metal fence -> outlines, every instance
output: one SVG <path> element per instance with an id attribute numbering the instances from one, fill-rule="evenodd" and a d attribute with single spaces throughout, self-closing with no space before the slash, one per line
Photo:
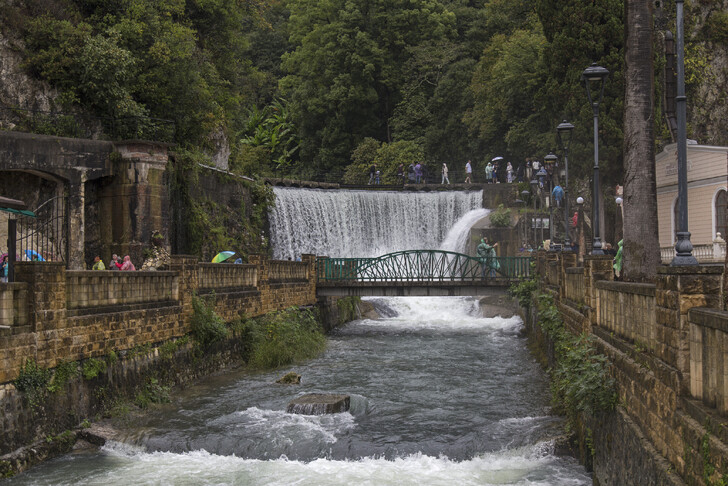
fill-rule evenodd
<path id="1" fill-rule="evenodd" d="M 17 224 L 16 251 L 16 261 L 45 261 L 68 262 L 67 213 L 67 197 L 60 196 L 49 199 L 34 210 L 37 218 L 23 217 L 19 218 Z"/>

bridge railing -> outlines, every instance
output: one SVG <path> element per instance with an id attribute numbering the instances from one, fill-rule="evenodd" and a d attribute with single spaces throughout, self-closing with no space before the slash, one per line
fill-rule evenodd
<path id="1" fill-rule="evenodd" d="M 422 282 L 473 281 L 482 280 L 484 275 L 492 277 L 491 270 L 495 270 L 495 277 L 513 279 L 528 278 L 531 274 L 531 257 L 498 257 L 483 259 L 457 253 L 437 250 L 413 250 L 387 254 L 373 258 L 318 258 L 317 263 L 317 278 L 318 282 L 335 281 L 380 282 L 406 282 L 413 281 Z"/>

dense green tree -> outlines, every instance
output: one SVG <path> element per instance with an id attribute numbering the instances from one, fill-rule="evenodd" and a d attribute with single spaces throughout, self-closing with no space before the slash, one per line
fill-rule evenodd
<path id="1" fill-rule="evenodd" d="M 301 156 L 322 170 L 345 164 L 352 150 L 367 135 L 386 142 L 393 139 L 390 118 L 396 106 L 402 99 L 402 87 L 405 83 L 405 72 L 402 68 L 412 56 L 411 48 L 422 44 L 446 39 L 454 33 L 455 16 L 436 0 L 389 1 L 291 0 L 289 6 L 291 13 L 289 21 L 290 40 L 296 49 L 284 56 L 283 65 L 289 74 L 280 83 L 297 112 L 301 138 Z"/>

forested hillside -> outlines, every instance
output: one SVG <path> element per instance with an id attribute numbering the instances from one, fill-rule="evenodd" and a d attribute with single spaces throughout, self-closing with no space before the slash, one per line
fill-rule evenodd
<path id="1" fill-rule="evenodd" d="M 601 147 L 606 182 L 620 182 L 622 154 L 624 4 L 616 0 L 330 0 L 3 0 L 0 10 L 0 103 L 6 106 L 118 117 L 141 116 L 174 120 L 176 126 L 175 141 L 179 146 L 229 161 L 229 167 L 239 173 L 340 179 L 353 162 L 347 176 L 353 182 L 367 164 L 379 160 L 388 178 L 399 161 L 422 160 L 433 167 L 443 161 L 460 168 L 469 157 L 478 166 L 497 154 L 517 163 L 529 156 L 540 157 L 556 148 L 554 127 L 565 117 L 577 127 L 572 148 L 575 174 L 589 172 L 591 153 L 592 114 L 579 76 L 594 61 L 611 71 L 601 111 Z M 706 144 L 728 144 L 728 86 L 728 5 L 726 0 L 695 0 L 686 3 L 686 71 L 689 121 L 688 136 Z M 655 120 L 658 146 L 671 141 L 662 110 L 665 29 L 674 29 L 674 1 L 655 2 Z"/>

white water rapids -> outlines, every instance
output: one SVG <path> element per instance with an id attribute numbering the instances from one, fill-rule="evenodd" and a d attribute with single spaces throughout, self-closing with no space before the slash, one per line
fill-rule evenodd
<path id="1" fill-rule="evenodd" d="M 275 187 L 276 205 L 269 213 L 271 240 L 274 259 L 295 258 L 305 253 L 337 258 L 348 257 L 374 257 L 397 251 L 420 249 L 440 249 L 459 252 L 464 252 L 471 226 L 490 211 L 482 208 L 482 191 L 412 192 L 325 190 Z"/>
<path id="2" fill-rule="evenodd" d="M 546 375 L 526 349 L 520 318 L 483 318 L 476 298 L 421 297 L 369 299 L 385 318 L 354 321 L 334 333 L 323 356 L 291 367 L 303 376 L 300 386 L 275 385 L 274 380 L 291 368 L 263 372 L 235 371 L 206 378 L 203 382 L 176 392 L 173 402 L 135 417 L 127 433 L 99 450 L 62 456 L 9 481 L 16 485 L 185 485 L 346 486 L 454 485 L 587 486 L 592 479 L 573 458 L 554 455 L 553 437 L 562 434 L 561 419 L 550 414 Z M 288 401 L 304 393 L 349 393 L 352 405 L 349 412 L 324 416 L 293 415 L 285 412 Z"/>

